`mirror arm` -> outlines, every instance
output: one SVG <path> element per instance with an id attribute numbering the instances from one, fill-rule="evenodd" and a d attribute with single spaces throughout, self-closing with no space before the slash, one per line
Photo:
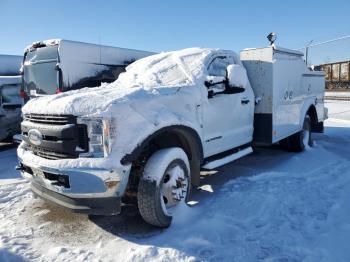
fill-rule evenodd
<path id="1" fill-rule="evenodd" d="M 220 84 L 224 84 L 225 86 L 229 83 L 228 82 L 227 80 L 223 80 L 223 81 L 212 83 L 214 82 L 206 81 L 205 80 L 204 85 L 208 88 L 215 85 Z"/>
<path id="2" fill-rule="evenodd" d="M 225 91 L 226 94 L 233 94 L 240 93 L 245 91 L 245 88 L 240 87 L 236 86 L 232 86 L 225 89 Z"/>
<path id="3" fill-rule="evenodd" d="M 209 99 L 212 98 L 217 95 L 221 94 L 225 94 L 226 92 L 227 91 L 217 92 L 212 91 L 214 90 L 209 90 L 208 93 L 208 97 Z"/>

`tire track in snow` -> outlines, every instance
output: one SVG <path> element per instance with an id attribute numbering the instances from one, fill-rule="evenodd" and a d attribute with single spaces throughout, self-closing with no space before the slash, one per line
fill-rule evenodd
<path id="1" fill-rule="evenodd" d="M 193 250 L 186 248 L 187 253 L 206 260 L 228 260 L 232 258 L 238 261 L 267 259 L 278 260 L 300 260 L 308 258 L 317 259 L 317 253 L 321 259 L 323 250 L 313 250 L 309 245 L 316 240 L 315 236 L 325 233 L 325 225 L 330 211 L 336 203 L 342 189 L 350 183 L 349 164 L 345 161 L 336 161 L 311 172 L 293 174 L 270 172 L 247 178 L 239 178 L 226 184 L 214 198 L 208 204 L 205 212 L 198 219 L 200 223 L 189 230 L 186 235 L 193 235 L 211 244 Z M 204 234 L 198 234 L 201 228 L 208 228 Z M 211 247 L 221 247 L 216 251 Z"/>

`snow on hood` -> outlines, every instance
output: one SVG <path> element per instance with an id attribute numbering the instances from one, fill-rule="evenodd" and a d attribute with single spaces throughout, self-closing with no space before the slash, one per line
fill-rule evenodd
<path id="1" fill-rule="evenodd" d="M 50 95 L 31 99 L 22 109 L 23 113 L 54 114 L 72 114 L 78 116 L 84 116 L 103 113 L 112 103 L 123 103 L 138 99 L 146 99 L 162 94 L 164 95 L 173 93 L 177 90 L 171 89 L 147 89 L 140 87 L 128 88 L 117 87 L 113 84 L 109 85 L 104 84 L 100 87 L 94 88 L 86 88 L 74 91 L 67 92 L 56 95 Z"/>
<path id="2" fill-rule="evenodd" d="M 180 87 L 195 85 L 198 79 L 203 77 L 203 68 L 204 60 L 217 49 L 190 48 L 183 50 L 163 53 L 147 57 L 139 60 L 128 66 L 125 73 L 121 74 L 117 80 L 110 84 L 104 84 L 96 88 L 86 88 L 54 95 L 41 97 L 30 100 L 22 109 L 23 113 L 56 114 L 90 115 L 100 113 L 104 111 L 113 103 L 121 103 L 131 101 L 137 99 L 149 99 L 156 96 L 163 95 L 168 95 L 176 93 Z"/>

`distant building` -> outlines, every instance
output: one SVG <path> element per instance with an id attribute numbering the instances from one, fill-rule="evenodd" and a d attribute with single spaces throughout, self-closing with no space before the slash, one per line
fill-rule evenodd
<path id="1" fill-rule="evenodd" d="M 341 61 L 343 62 L 338 62 L 323 64 L 314 67 L 316 71 L 317 70 L 321 71 L 321 70 L 325 72 L 326 85 L 326 89 L 341 90 L 349 90 L 350 92 L 350 71 L 349 69 L 350 65 L 350 61 Z"/>

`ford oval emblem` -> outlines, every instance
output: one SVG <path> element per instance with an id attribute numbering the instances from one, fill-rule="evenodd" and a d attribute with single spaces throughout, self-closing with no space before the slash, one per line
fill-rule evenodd
<path id="1" fill-rule="evenodd" d="M 34 145 L 41 145 L 41 144 L 43 140 L 43 136 L 41 132 L 39 130 L 35 129 L 30 129 L 28 132 L 28 137 L 30 142 Z"/>

